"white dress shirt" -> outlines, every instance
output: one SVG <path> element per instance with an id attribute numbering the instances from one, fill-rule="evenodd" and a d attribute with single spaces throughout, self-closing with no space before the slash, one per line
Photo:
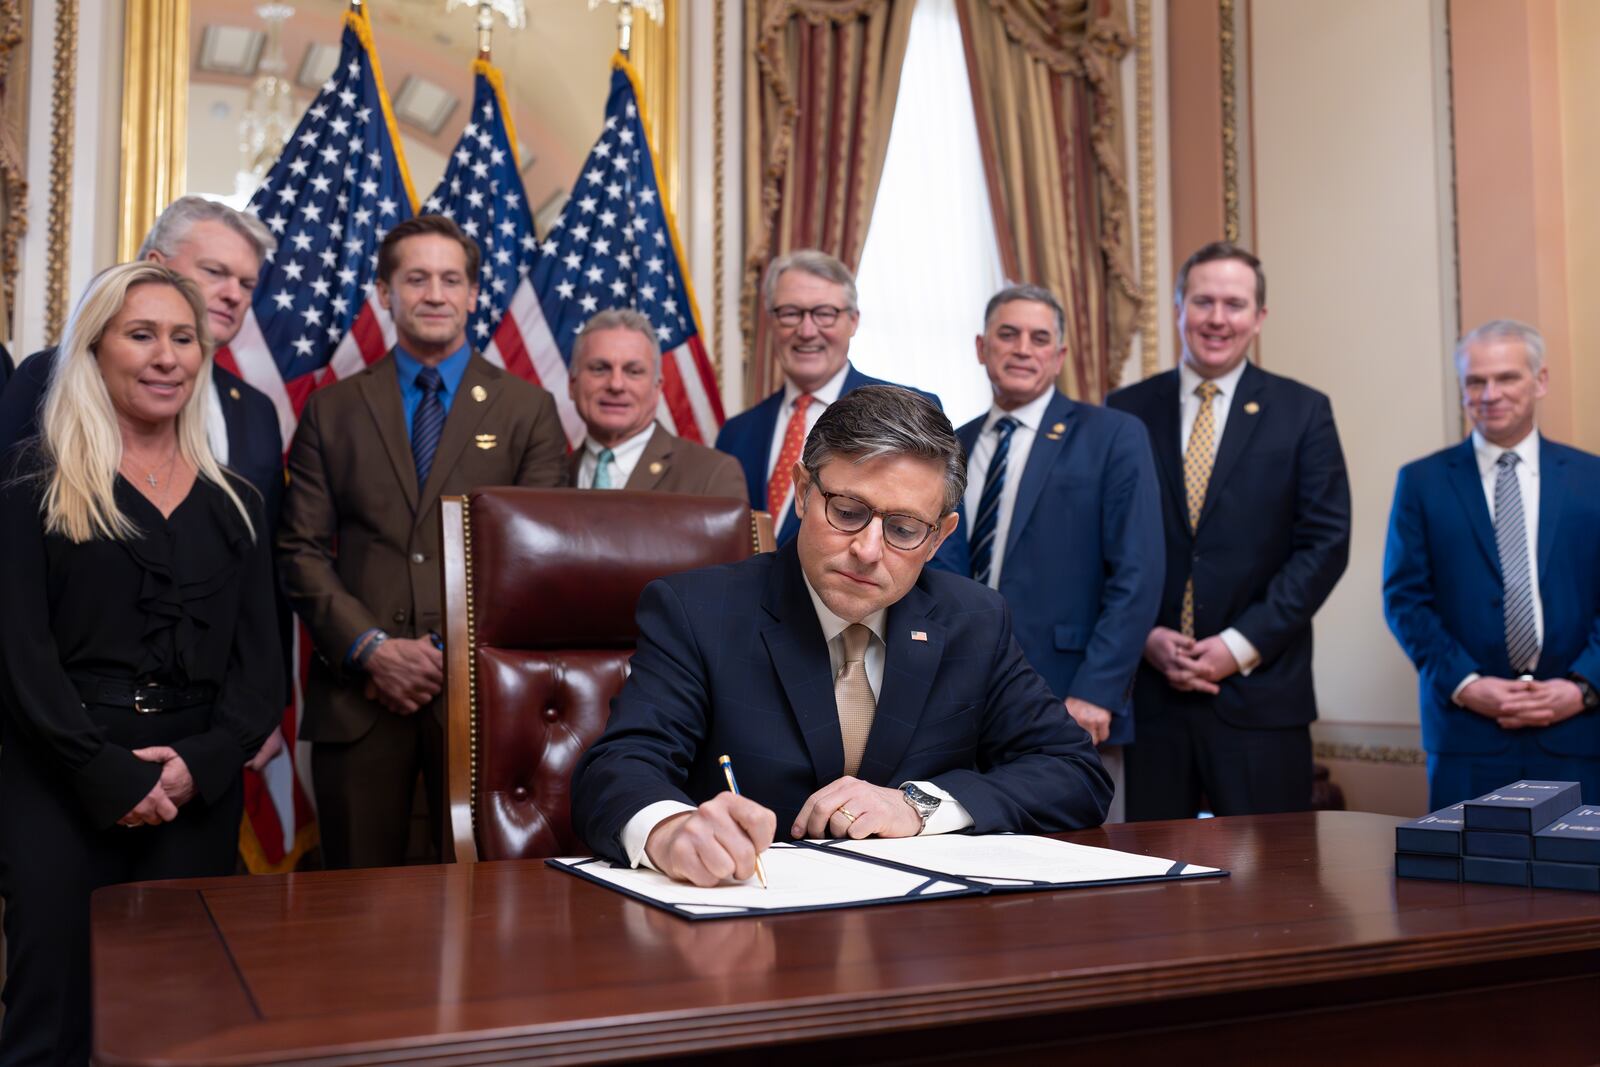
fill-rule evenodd
<path id="1" fill-rule="evenodd" d="M 230 456 L 229 440 L 226 421 L 220 395 L 220 384 L 214 378 L 206 406 L 206 428 L 209 446 L 218 465 L 227 466 Z"/>
<path id="2" fill-rule="evenodd" d="M 769 483 L 782 450 L 787 428 L 795 408 L 795 403 L 803 393 L 794 383 L 786 378 L 783 398 L 770 447 L 767 465 L 767 482 Z M 847 360 L 843 367 L 829 380 L 811 394 L 813 399 L 806 412 L 805 436 L 809 435 L 824 409 L 838 399 L 851 366 Z M 780 530 L 793 502 L 793 486 L 792 481 L 783 504 L 772 516 L 776 525 Z M 754 503 L 758 509 L 765 508 L 766 499 Z"/>
<path id="3" fill-rule="evenodd" d="M 1185 455 L 1201 403 L 1195 391 L 1205 379 L 1186 362 L 1179 362 L 1180 448 Z M 1212 398 L 1211 406 L 1215 427 L 1213 439 L 1213 459 L 1222 439 L 1231 408 L 1231 404 L 1248 361 L 1242 359 L 1237 366 L 1222 376 L 1211 380 L 1218 386 L 1218 393 Z M 1228 627 L 1218 635 L 1235 659 L 1241 675 L 1247 676 L 1260 664 L 1260 654 L 1251 642 L 1235 628 Z"/>
<path id="4" fill-rule="evenodd" d="M 650 834 L 660 822 L 678 813 L 695 810 L 693 806 L 667 799 L 649 804 L 628 820 L 621 833 L 621 842 L 631 866 L 654 866 L 645 854 L 645 846 Z M 912 782 L 924 791 L 940 799 L 940 805 L 923 827 L 922 834 L 941 834 L 968 828 L 974 824 L 972 816 L 952 795 L 929 782 Z M 868 683 L 876 700 L 881 694 L 886 659 L 885 630 L 888 609 L 881 609 L 861 621 L 874 633 L 868 642 L 864 660 Z M 806 578 L 805 584 L 827 643 L 833 677 L 837 677 L 845 666 L 843 632 L 850 624 L 829 610 Z M 778 827 L 780 837 L 787 827 Z"/>
<path id="5" fill-rule="evenodd" d="M 610 462 L 610 489 L 624 489 L 654 431 L 655 426 L 653 422 L 623 442 L 612 447 L 613 456 Z M 578 488 L 592 488 L 603 446 L 586 436 L 576 484 Z"/>
<path id="6" fill-rule="evenodd" d="M 972 534 L 972 524 L 976 521 L 987 475 L 999 438 L 994 429 L 997 422 L 1008 415 L 1019 423 L 1012 433 L 1006 466 L 1006 481 L 1001 490 L 988 584 L 991 588 L 998 589 L 1011 522 L 1022 476 L 1047 408 L 1056 391 L 1050 387 L 1033 400 L 1010 412 L 992 405 L 976 442 L 968 463 L 968 482 L 964 502 L 970 542 Z"/>
<path id="7" fill-rule="evenodd" d="M 1517 478 L 1524 518 L 1536 637 L 1541 650 L 1544 639 L 1543 610 L 1539 579 L 1537 550 L 1539 526 L 1540 482 L 1540 450 L 1537 429 L 1508 449 L 1489 442 L 1475 429 L 1471 439 L 1490 517 L 1492 527 L 1495 517 L 1495 484 L 1498 472 L 1496 465 L 1500 455 L 1508 451 L 1513 452 L 1520 458 L 1514 469 Z M 1463 689 L 1481 676 L 1474 671 L 1459 682 L 1451 696 L 1454 701 Z"/>

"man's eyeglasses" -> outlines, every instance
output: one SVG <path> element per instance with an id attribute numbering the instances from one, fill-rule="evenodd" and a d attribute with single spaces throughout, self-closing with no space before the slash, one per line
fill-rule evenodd
<path id="1" fill-rule="evenodd" d="M 826 491 L 821 485 L 816 473 L 811 471 L 812 480 L 825 503 L 824 513 L 830 525 L 841 533 L 852 534 L 865 529 L 875 516 L 881 518 L 883 536 L 886 543 L 900 551 L 911 551 L 921 547 L 935 530 L 935 526 L 914 516 L 902 513 L 892 513 L 874 508 L 855 498 Z"/>
<path id="2" fill-rule="evenodd" d="M 848 310 L 830 305 L 824 305 L 808 308 L 804 308 L 793 305 L 784 305 L 771 309 L 772 317 L 781 325 L 787 328 L 798 327 L 808 313 L 817 327 L 822 328 L 831 327 L 837 322 L 838 318 Z"/>

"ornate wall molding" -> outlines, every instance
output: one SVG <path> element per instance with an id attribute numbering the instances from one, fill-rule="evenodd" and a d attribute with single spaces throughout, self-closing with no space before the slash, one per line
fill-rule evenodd
<path id="1" fill-rule="evenodd" d="M 1316 742 L 1314 746 L 1314 757 L 1319 760 L 1341 760 L 1358 762 L 1412 766 L 1426 764 L 1426 751 L 1410 746 L 1391 746 L 1322 742 Z"/>
<path id="2" fill-rule="evenodd" d="M 27 192 L 25 148 L 27 65 L 27 50 L 18 47 L 28 41 L 27 24 L 28 6 L 21 0 L 0 0 L 0 339 L 13 334 L 11 318 L 14 314 L 19 242 L 27 229 Z"/>
<path id="3" fill-rule="evenodd" d="M 1161 302 L 1157 293 L 1157 259 L 1154 142 L 1154 89 L 1152 19 L 1151 0 L 1135 0 L 1136 169 L 1137 227 L 1139 285 L 1143 298 L 1139 310 L 1137 331 L 1140 337 L 1140 376 L 1149 377 L 1159 370 L 1159 332 L 1157 309 Z"/>
<path id="4" fill-rule="evenodd" d="M 51 140 L 46 306 L 45 311 L 45 334 L 50 344 L 58 342 L 65 321 L 69 290 L 69 242 L 71 218 L 71 192 L 75 121 L 78 0 L 57 0 L 52 75 Z"/>
<path id="5" fill-rule="evenodd" d="M 126 0 L 121 141 L 121 172 L 117 251 L 119 261 L 131 260 L 159 212 L 184 192 L 186 167 L 190 0 Z"/>
<path id="6" fill-rule="evenodd" d="M 1237 141 L 1238 137 L 1237 113 L 1234 0 L 1219 0 L 1219 33 L 1221 60 L 1221 122 L 1224 210 L 1224 235 L 1227 241 L 1238 241 L 1240 237 L 1240 203 Z"/>

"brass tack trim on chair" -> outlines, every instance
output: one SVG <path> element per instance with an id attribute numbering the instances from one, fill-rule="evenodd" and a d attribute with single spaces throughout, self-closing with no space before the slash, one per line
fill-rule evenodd
<path id="1" fill-rule="evenodd" d="M 467 661 L 469 708 L 469 802 L 467 806 L 470 814 L 472 834 L 476 839 L 477 806 L 479 771 L 479 733 L 477 652 L 471 523 L 472 497 L 468 496 L 462 503 L 462 530 L 467 640 Z"/>

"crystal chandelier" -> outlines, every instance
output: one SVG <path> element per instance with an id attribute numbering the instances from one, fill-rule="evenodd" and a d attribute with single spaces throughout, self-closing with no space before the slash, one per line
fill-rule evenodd
<path id="1" fill-rule="evenodd" d="M 241 162 L 236 178 L 236 192 L 244 197 L 252 194 L 282 151 L 295 126 L 296 118 L 292 96 L 292 84 L 287 75 L 288 66 L 283 53 L 281 35 L 283 23 L 294 14 L 294 8 L 287 4 L 269 3 L 256 7 L 256 13 L 266 24 L 267 39 L 240 123 Z"/>

